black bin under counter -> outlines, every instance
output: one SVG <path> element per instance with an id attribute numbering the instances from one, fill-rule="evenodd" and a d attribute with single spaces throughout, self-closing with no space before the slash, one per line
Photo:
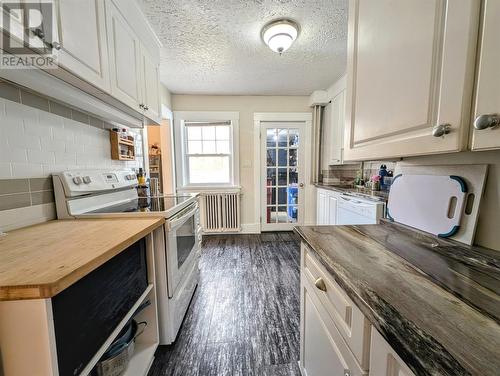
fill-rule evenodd
<path id="1" fill-rule="evenodd" d="M 121 253 L 76 283 L 52 298 L 52 305 L 59 372 L 61 376 L 79 374 L 101 347 L 148 287 L 148 280 L 146 258 L 145 239 L 141 239 Z"/>

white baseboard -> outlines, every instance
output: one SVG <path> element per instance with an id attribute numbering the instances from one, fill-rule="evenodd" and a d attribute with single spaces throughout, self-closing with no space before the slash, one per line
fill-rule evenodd
<path id="1" fill-rule="evenodd" d="M 251 223 L 249 224 L 242 224 L 241 227 L 241 233 L 246 234 L 260 234 L 261 232 L 260 224 L 258 223 Z"/>

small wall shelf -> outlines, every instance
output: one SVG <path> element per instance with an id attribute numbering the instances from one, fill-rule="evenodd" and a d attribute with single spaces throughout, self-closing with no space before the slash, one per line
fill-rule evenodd
<path id="1" fill-rule="evenodd" d="M 127 139 L 120 137 L 119 133 L 112 130 L 110 131 L 111 153 L 111 157 L 113 160 L 130 161 L 135 161 L 135 148 L 134 139 L 130 137 Z"/>

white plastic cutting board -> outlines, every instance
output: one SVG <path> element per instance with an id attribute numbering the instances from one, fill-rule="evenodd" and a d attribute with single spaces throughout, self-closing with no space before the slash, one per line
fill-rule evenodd
<path id="1" fill-rule="evenodd" d="M 387 211 L 389 219 L 442 237 L 450 237 L 459 230 L 467 192 L 466 184 L 462 178 L 455 176 L 423 175 L 396 175 L 390 190 Z M 457 199 L 453 206 L 451 202 Z M 454 207 L 454 211 L 449 208 Z"/>

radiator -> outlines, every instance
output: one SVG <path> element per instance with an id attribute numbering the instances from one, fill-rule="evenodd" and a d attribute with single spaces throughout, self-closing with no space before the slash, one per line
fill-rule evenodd
<path id="1" fill-rule="evenodd" d="M 216 193 L 201 193 L 200 206 L 201 225 L 204 233 L 238 232 L 241 230 L 240 217 L 240 192 L 218 192 Z"/>

